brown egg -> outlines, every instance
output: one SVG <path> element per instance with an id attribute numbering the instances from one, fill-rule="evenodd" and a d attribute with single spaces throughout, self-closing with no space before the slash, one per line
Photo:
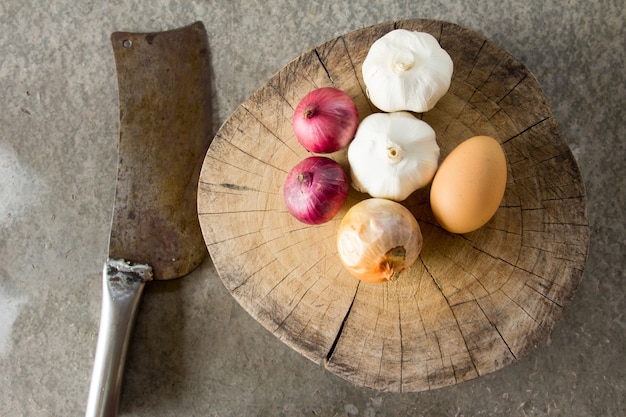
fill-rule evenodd
<path id="1" fill-rule="evenodd" d="M 487 136 L 476 136 L 466 140 L 457 146 L 445 159 L 440 166 L 433 179 L 430 194 L 430 202 L 433 213 L 436 219 L 443 228 L 453 233 L 467 233 L 475 230 L 486 224 L 496 212 L 502 200 L 506 186 L 507 171 L 505 154 L 501 146 L 494 138 Z"/>

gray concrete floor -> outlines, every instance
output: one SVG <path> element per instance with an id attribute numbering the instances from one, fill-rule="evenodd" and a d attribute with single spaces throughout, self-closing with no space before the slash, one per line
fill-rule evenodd
<path id="1" fill-rule="evenodd" d="M 215 130 L 241 102 L 286 63 L 308 49 L 345 32 L 389 20 L 424 18 L 447 20 L 476 30 L 507 50 L 532 70 L 545 90 L 562 131 L 581 167 L 587 190 L 591 240 L 585 276 L 572 303 L 548 340 L 517 362 L 501 370 L 453 387 L 415 394 L 384 394 L 352 386 L 292 351 L 248 316 L 226 291 L 209 260 L 184 280 L 150 285 L 144 294 L 130 351 L 121 408 L 125 416 L 607 416 L 626 416 L 625 216 L 626 70 L 626 9 L 622 0 L 451 1 L 312 1 L 278 0 L 273 2 L 176 0 L 141 1 L 3 0 L 0 7 L 0 416 L 76 416 L 84 413 L 100 314 L 100 273 L 106 253 L 114 187 L 118 126 L 117 87 L 109 36 L 115 30 L 146 31 L 164 30 L 203 20 L 209 33 L 214 85 Z"/>

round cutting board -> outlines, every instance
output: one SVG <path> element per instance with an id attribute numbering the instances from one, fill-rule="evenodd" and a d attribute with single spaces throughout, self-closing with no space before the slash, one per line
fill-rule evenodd
<path id="1" fill-rule="evenodd" d="M 422 391 L 458 383 L 492 372 L 520 358 L 550 333 L 582 279 L 589 239 L 584 186 L 576 163 L 560 132 L 538 82 L 525 66 L 485 37 L 455 24 L 430 20 L 408 20 L 375 25 L 337 37 L 297 57 L 271 78 L 231 115 L 215 135 L 204 161 L 198 192 L 199 218 L 208 250 L 224 285 L 247 312 L 283 342 L 327 370 L 355 384 L 381 391 Z M 338 215 L 325 225 L 311 226 L 298 222 L 287 212 L 281 192 L 288 170 L 310 154 L 296 141 L 291 125 L 293 110 L 308 91 L 327 85 L 345 90 L 355 101 L 361 118 L 377 110 L 368 101 L 360 69 L 371 43 L 396 27 L 432 33 L 451 56 L 455 69 L 450 89 L 433 110 L 418 115 L 435 129 L 442 159 L 458 144 L 473 135 L 489 135 L 500 141 L 507 158 L 508 179 L 505 196 L 495 216 L 485 226 L 472 233 L 457 235 L 446 232 L 434 220 L 428 201 L 428 187 L 417 191 L 402 203 L 416 216 L 424 237 L 423 249 L 417 262 L 393 282 L 374 284 L 361 283 L 342 268 L 336 249 L 336 230 L 348 207 L 369 196 L 352 191 Z M 344 151 L 331 155 L 348 169 Z"/>

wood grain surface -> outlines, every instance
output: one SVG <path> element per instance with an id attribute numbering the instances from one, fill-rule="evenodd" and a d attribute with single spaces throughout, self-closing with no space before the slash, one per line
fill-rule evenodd
<path id="1" fill-rule="evenodd" d="M 428 20 L 409 20 L 380 24 L 343 35 L 306 52 L 289 63 L 239 107 L 220 128 L 206 155 L 197 192 L 199 217 L 207 247 L 223 283 L 242 307 L 270 332 L 304 356 L 354 384 L 382 391 L 406 392 L 427 390 L 451 385 L 487 374 L 515 361 L 548 336 L 574 294 L 584 270 L 589 237 L 584 188 L 579 169 L 552 116 L 546 97 L 535 77 L 511 55 L 477 33 L 451 23 Z M 309 226 L 295 220 L 286 210 L 282 195 L 283 182 L 290 168 L 309 155 L 296 140 L 290 124 L 294 108 L 306 93 L 321 86 L 335 86 L 347 92 L 356 102 L 361 119 L 376 110 L 367 99 L 360 68 L 372 42 L 397 27 L 432 33 L 452 57 L 455 68 L 451 88 L 434 109 L 420 116 L 436 130 L 442 160 L 460 142 L 474 135 L 490 135 L 502 143 L 507 159 L 508 180 L 505 195 L 498 212 L 488 224 L 474 232 L 457 236 L 438 227 L 428 204 L 428 187 L 414 193 L 404 203 L 417 218 L 425 240 L 419 260 L 395 281 L 383 284 L 363 284 L 343 270 L 336 251 L 336 230 L 348 207 L 369 196 L 351 190 L 348 200 L 334 220 L 319 226 Z M 347 169 L 345 151 L 331 155 Z"/>

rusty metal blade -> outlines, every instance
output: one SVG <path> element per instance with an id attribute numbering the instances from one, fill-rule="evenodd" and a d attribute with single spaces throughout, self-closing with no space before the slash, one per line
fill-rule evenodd
<path id="1" fill-rule="evenodd" d="M 115 201 L 109 245 L 109 258 L 151 265 L 154 279 L 170 279 L 184 276 L 200 264 L 207 252 L 202 236 L 197 215 L 196 195 L 199 171 L 211 138 L 211 118 L 207 36 L 203 23 L 197 22 L 189 26 L 164 32 L 145 33 L 116 32 L 111 35 L 118 79 L 120 119 L 119 157 Z"/>

